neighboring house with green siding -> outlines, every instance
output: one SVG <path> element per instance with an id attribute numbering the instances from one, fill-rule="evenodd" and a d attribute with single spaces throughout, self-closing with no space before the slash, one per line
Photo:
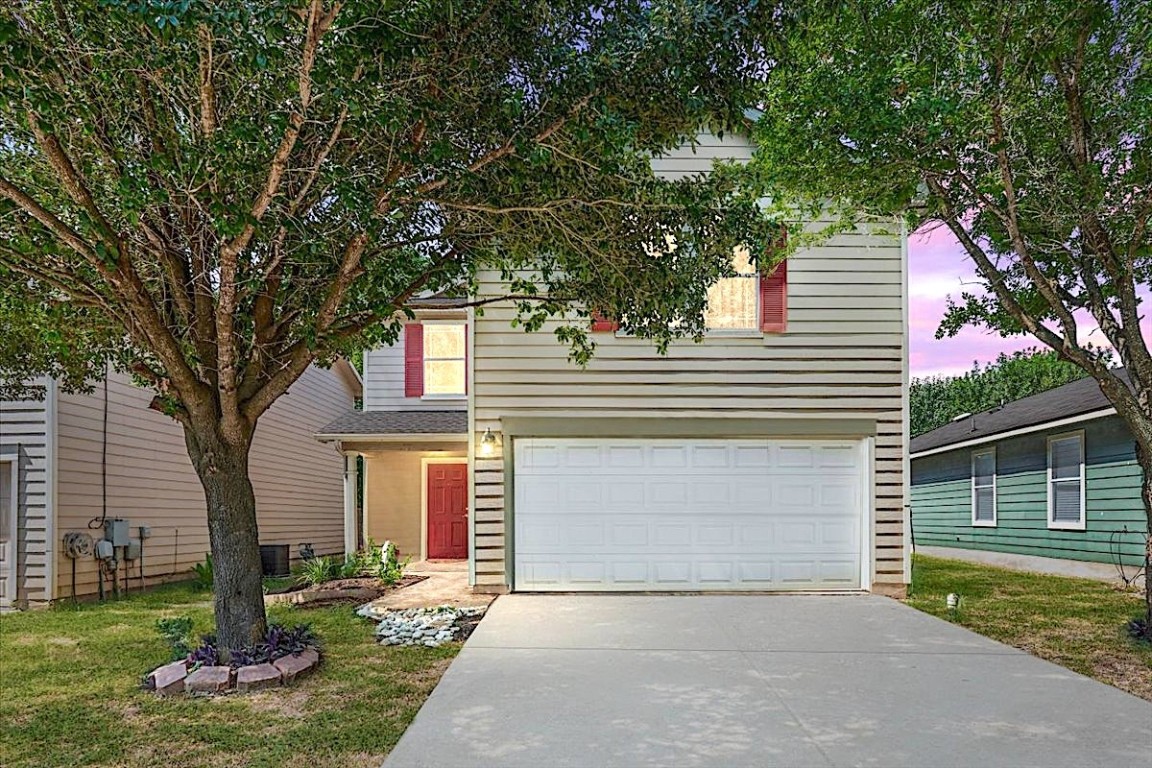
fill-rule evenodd
<path id="1" fill-rule="evenodd" d="M 1133 437 L 1090 377 L 980 413 L 968 415 L 911 440 L 911 520 L 914 544 L 919 552 L 1038 571 L 1105 578 L 1133 577 L 1143 566 L 1147 523 L 1140 499 L 1140 474 Z"/>

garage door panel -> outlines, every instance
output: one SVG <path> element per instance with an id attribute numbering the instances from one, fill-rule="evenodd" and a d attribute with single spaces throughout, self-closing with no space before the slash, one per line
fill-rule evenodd
<path id="1" fill-rule="evenodd" d="M 519 554 L 573 552 L 582 547 L 596 547 L 607 552 L 636 552 L 638 547 L 656 554 L 676 552 L 681 546 L 704 552 L 729 552 L 735 554 L 753 554 L 759 551 L 778 552 L 801 546 L 815 553 L 842 552 L 854 547 L 859 538 L 858 526 L 835 518 L 787 517 L 766 521 L 762 516 L 729 514 L 705 520 L 687 514 L 624 523 L 609 512 L 593 515 L 550 515 L 518 522 L 516 547 Z"/>
<path id="2" fill-rule="evenodd" d="M 830 589 L 860 587 L 863 470 L 860 443 L 751 440 L 550 440 L 535 438 L 515 441 L 514 511 L 515 588 L 531 590 Z"/>

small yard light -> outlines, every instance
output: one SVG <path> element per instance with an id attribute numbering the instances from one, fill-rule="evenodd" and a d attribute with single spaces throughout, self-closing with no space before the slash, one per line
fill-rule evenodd
<path id="1" fill-rule="evenodd" d="M 491 428 L 487 428 L 481 438 L 479 448 L 480 456 L 489 457 L 494 455 L 498 442 L 497 436 L 492 432 Z"/>
<path id="2" fill-rule="evenodd" d="M 947 608 L 954 611 L 959 607 L 961 597 L 956 593 L 948 593 L 946 600 Z"/>

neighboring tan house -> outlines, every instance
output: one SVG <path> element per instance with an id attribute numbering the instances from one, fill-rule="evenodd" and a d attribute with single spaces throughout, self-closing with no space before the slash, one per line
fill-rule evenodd
<path id="1" fill-rule="evenodd" d="M 100 564 L 92 554 L 70 559 L 67 534 L 80 533 L 99 541 L 104 535 L 103 520 L 124 519 L 132 551 L 117 548 L 119 586 L 131 588 L 189 576 L 192 565 L 203 560 L 209 548 L 204 493 L 187 454 L 181 426 L 149 406 L 154 394 L 132 384 L 128 376 L 114 374 L 96 383 L 92 394 L 67 394 L 50 379 L 39 383 L 44 395 L 40 400 L 0 402 L 0 601 L 5 605 L 34 605 L 72 596 L 73 566 L 76 596 L 97 595 Z M 318 554 L 344 552 L 343 462 L 339 454 L 313 440 L 316 429 L 352 407 L 362 388 L 358 375 L 345 361 L 329 369 L 311 368 L 259 421 L 251 454 L 251 473 L 256 495 L 261 544 L 288 544 L 294 556 L 300 543 L 310 543 Z"/>
<path id="2" fill-rule="evenodd" d="M 413 559 L 466 559 L 472 585 L 483 591 L 869 590 L 901 595 L 908 580 L 905 502 L 906 422 L 906 260 L 903 240 L 878 226 L 836 236 L 822 245 L 800 250 L 770 277 L 749 269 L 714 286 L 704 341 L 679 340 L 662 356 L 648 340 L 625 337 L 603 321 L 594 323 L 596 354 L 586 369 L 571 364 L 551 325 L 530 333 L 509 325 L 516 311 L 509 301 L 488 305 L 480 318 L 449 300 L 420 301 L 398 344 L 366 352 L 364 410 L 337 419 L 317 436 L 364 460 L 364 512 L 359 535 L 392 542 Z M 752 146 L 739 135 L 703 135 L 697 148 L 687 147 L 652 161 L 656 171 L 672 178 L 709 171 L 714 159 L 746 159 Z M 497 273 L 479 275 L 479 299 L 508 293 Z"/>
<path id="3" fill-rule="evenodd" d="M 1121 573 L 1132 578 L 1143 565 L 1147 523 L 1140 497 L 1141 471 L 1136 461 L 1134 438 L 1092 378 L 1087 378 L 980 413 L 968 415 L 911 440 L 912 477 L 911 500 L 915 546 L 919 552 L 1037 571 L 1116 579 Z"/>

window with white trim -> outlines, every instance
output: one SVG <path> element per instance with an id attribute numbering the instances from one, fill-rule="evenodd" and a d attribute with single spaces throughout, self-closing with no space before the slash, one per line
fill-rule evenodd
<path id="1" fill-rule="evenodd" d="M 425 322 L 423 330 L 423 396 L 430 398 L 466 397 L 466 325 L 461 323 L 447 323 Z"/>
<path id="2" fill-rule="evenodd" d="M 707 305 L 704 315 L 706 329 L 721 331 L 758 331 L 760 327 L 759 312 L 759 270 L 752 261 L 750 252 L 745 246 L 734 250 L 733 261 L 734 276 L 721 278 L 708 289 Z"/>
<path id="3" fill-rule="evenodd" d="M 1085 492 L 1084 439 L 1083 431 L 1049 438 L 1048 443 L 1048 528 L 1084 530 L 1085 525 Z"/>
<path id="4" fill-rule="evenodd" d="M 996 507 L 996 449 L 991 449 L 972 453 L 972 487 L 971 491 L 972 507 L 972 526 L 995 526 L 997 522 Z"/>

